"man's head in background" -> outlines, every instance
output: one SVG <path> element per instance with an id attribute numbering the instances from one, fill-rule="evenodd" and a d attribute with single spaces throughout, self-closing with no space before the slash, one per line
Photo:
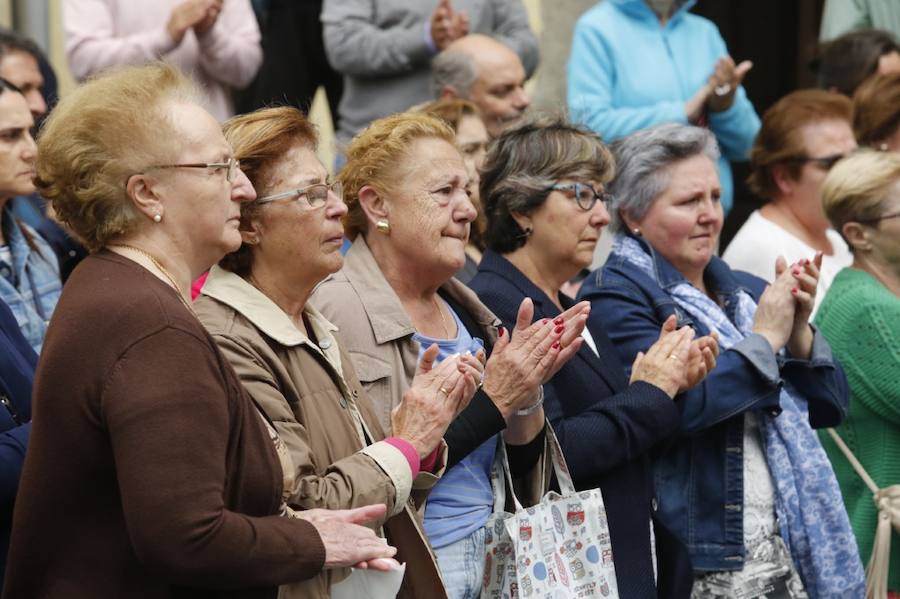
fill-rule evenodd
<path id="1" fill-rule="evenodd" d="M 526 76 L 524 68 L 517 54 L 499 41 L 484 35 L 472 34 L 454 41 L 432 60 L 432 82 L 435 97 L 458 97 L 466 99 L 477 105 L 480 110 L 489 134 L 494 137 L 519 120 L 529 105 L 530 101 L 523 88 Z"/>

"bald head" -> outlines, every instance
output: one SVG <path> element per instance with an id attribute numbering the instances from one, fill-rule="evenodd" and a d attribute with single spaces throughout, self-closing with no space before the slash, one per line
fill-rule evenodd
<path id="1" fill-rule="evenodd" d="M 525 80 L 525 70 L 517 54 L 499 41 L 485 35 L 473 34 L 461 38 L 453 42 L 432 61 L 433 89 L 437 97 L 452 96 L 468 99 L 479 107 L 490 135 L 494 137 L 519 119 L 530 103 L 523 87 Z"/>

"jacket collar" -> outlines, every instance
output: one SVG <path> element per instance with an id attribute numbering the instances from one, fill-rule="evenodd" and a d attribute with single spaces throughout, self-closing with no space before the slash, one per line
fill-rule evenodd
<path id="1" fill-rule="evenodd" d="M 294 324 L 290 317 L 267 296 L 241 277 L 216 265 L 212 267 L 202 289 L 202 293 L 227 305 L 245 317 L 264 334 L 285 346 L 311 345 L 322 351 L 337 347 L 332 333 L 339 329 L 329 321 L 309 303 L 304 307 L 304 312 L 319 342 L 318 347 Z"/>
<path id="2" fill-rule="evenodd" d="M 644 0 L 606 0 L 614 5 L 617 9 L 631 17 L 639 20 L 648 24 L 652 23 L 658 27 L 659 20 L 656 15 Z M 697 0 L 676 0 L 677 7 L 668 21 L 667 20 L 666 28 L 673 26 L 682 20 L 687 12 L 695 5 Z"/>
<path id="3" fill-rule="evenodd" d="M 346 255 L 342 273 L 363 300 L 363 308 L 370 323 L 377 343 L 382 344 L 413 335 L 416 331 L 399 298 L 386 280 L 363 235 L 359 235 L 353 243 Z M 440 287 L 441 294 L 445 294 L 471 315 L 482 328 L 485 334 L 492 336 L 491 343 L 495 340 L 496 328 L 501 322 L 480 301 L 474 293 L 454 277 Z"/>
<path id="4" fill-rule="evenodd" d="M 342 272 L 363 299 L 363 306 L 378 344 L 384 344 L 414 334 L 416 331 L 399 298 L 385 278 L 363 236 L 359 234 L 346 254 Z"/>
<path id="5" fill-rule="evenodd" d="M 740 290 L 751 292 L 739 283 L 730 267 L 718 256 L 713 256 L 704 272 L 704 280 L 717 295 L 731 295 Z M 644 239 L 627 232 L 623 233 L 637 241 L 652 258 L 656 279 L 659 285 L 667 291 L 679 284 L 687 282 L 683 274 L 679 271 L 665 258 L 660 254 Z"/>
<path id="6" fill-rule="evenodd" d="M 493 250 L 487 249 L 483 254 L 479 269 L 488 272 L 492 272 L 507 280 L 517 287 L 526 297 L 530 297 L 535 305 L 536 311 L 546 315 L 559 313 L 559 309 L 546 294 L 543 290 L 536 285 L 509 260 Z"/>

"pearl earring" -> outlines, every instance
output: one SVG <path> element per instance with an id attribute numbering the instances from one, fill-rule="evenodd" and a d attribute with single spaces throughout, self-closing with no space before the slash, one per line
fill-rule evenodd
<path id="1" fill-rule="evenodd" d="M 633 235 L 639 237 L 641 236 L 641 232 L 640 228 L 636 227 L 632 230 Z"/>
<path id="2" fill-rule="evenodd" d="M 388 221 L 384 219 L 379 219 L 376 223 L 376 228 L 381 234 L 389 235 L 391 230 L 390 225 Z"/>
<path id="3" fill-rule="evenodd" d="M 153 221 L 156 223 L 160 223 L 162 219 L 162 217 L 159 213 L 155 213 L 153 217 Z"/>

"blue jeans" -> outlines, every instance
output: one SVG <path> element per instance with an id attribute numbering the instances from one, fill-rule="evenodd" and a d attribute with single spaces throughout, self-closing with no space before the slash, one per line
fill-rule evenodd
<path id="1" fill-rule="evenodd" d="M 479 599 L 481 592 L 485 553 L 484 542 L 486 530 L 482 527 L 462 539 L 451 544 L 434 550 L 443 578 L 449 599 Z"/>

